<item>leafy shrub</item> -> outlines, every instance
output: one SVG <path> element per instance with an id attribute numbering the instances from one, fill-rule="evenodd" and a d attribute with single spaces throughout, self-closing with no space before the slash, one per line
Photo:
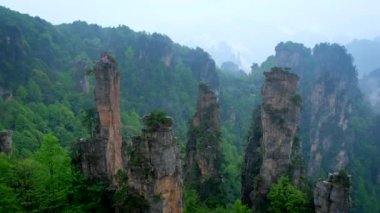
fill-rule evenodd
<path id="1" fill-rule="evenodd" d="M 167 116 L 166 115 L 164 112 L 158 111 L 152 111 L 150 114 L 143 117 L 143 122 L 146 128 L 153 131 L 163 127 L 168 127 L 172 126 L 173 122 L 171 118 Z"/>
<path id="2" fill-rule="evenodd" d="M 288 177 L 281 176 L 277 183 L 272 186 L 268 194 L 268 196 L 270 203 L 268 211 L 272 213 L 298 213 L 305 212 L 307 201 L 306 194 L 294 187 L 291 183 Z"/>

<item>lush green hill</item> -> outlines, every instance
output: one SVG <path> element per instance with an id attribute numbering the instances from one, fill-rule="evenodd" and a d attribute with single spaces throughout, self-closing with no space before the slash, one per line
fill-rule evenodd
<path id="1" fill-rule="evenodd" d="M 0 194 L 7 194 L 0 202 L 0 206 L 7 206 L 14 211 L 22 210 L 51 211 L 71 211 L 75 212 L 100 210 L 99 198 L 103 196 L 104 188 L 100 185 L 87 185 L 68 163 L 70 159 L 67 149 L 62 149 L 84 137 L 90 136 L 82 124 L 86 109 L 94 108 L 93 97 L 94 78 L 91 73 L 93 65 L 103 51 L 111 51 L 119 64 L 121 75 L 121 114 L 123 135 L 123 139 L 140 133 L 141 117 L 152 110 L 163 110 L 174 119 L 175 133 L 182 145 L 186 139 L 188 122 L 194 113 L 198 83 L 203 81 L 219 94 L 222 123 L 222 142 L 221 147 L 225 160 L 222 166 L 225 187 L 229 201 L 233 201 L 240 196 L 240 166 L 253 110 L 259 103 L 264 71 L 269 70 L 275 63 L 275 56 L 270 56 L 260 67 L 254 67 L 250 74 L 238 73 L 233 74 L 226 72 L 218 71 L 209 54 L 199 48 L 193 49 L 174 43 L 167 36 L 155 33 L 136 32 L 125 26 L 106 28 L 77 21 L 71 24 L 53 25 L 39 18 L 21 14 L 0 6 L 0 129 L 13 129 L 14 153 L 12 159 L 0 154 Z M 353 106 L 352 118 L 349 124 L 353 135 L 348 138 L 356 143 L 350 143 L 349 152 L 350 159 L 349 172 L 353 174 L 354 212 L 376 212 L 379 208 L 379 177 L 380 173 L 378 153 L 380 149 L 377 133 L 380 121 L 368 108 L 364 99 L 358 98 Z M 299 45 L 288 44 L 288 48 L 299 51 L 301 62 L 293 71 L 301 76 L 300 89 L 306 97 L 315 79 L 314 71 L 319 69 L 329 71 L 320 75 L 339 76 L 345 70 L 355 73 L 347 54 L 338 46 L 320 45 L 313 50 L 315 59 L 311 59 L 311 51 Z M 195 194 L 190 191 L 185 197 L 190 205 L 201 205 Z M 50 184 L 66 185 L 57 191 L 49 191 Z M 54 175 L 46 175 L 49 168 L 59 172 Z M 50 193 L 57 193 L 53 200 L 45 195 Z M 304 125 L 302 132 L 306 132 L 312 127 Z M 335 59 L 345 61 L 340 64 L 333 64 Z M 311 105 L 304 105 L 304 114 Z"/>
<path id="2" fill-rule="evenodd" d="M 84 22 L 54 26 L 40 19 L 17 13 L 0 7 L 0 48 L 5 51 L 0 52 L 0 91 L 4 97 L 11 96 L 10 100 L 2 102 L 1 127 L 15 130 L 15 146 L 23 143 L 22 148 L 26 147 L 23 141 L 25 137 L 40 135 L 49 132 L 54 133 L 65 144 L 72 142 L 82 135 L 78 117 L 81 109 L 92 107 L 92 92 L 87 95 L 77 87 L 79 81 L 76 77 L 91 67 L 102 51 L 110 51 L 114 53 L 120 67 L 121 75 L 122 118 L 124 125 L 124 135 L 132 135 L 138 132 L 139 117 L 155 109 L 159 109 L 165 111 L 175 119 L 177 133 L 181 138 L 185 137 L 187 122 L 194 112 L 197 85 L 200 80 L 217 90 L 219 86 L 218 79 L 214 62 L 206 52 L 199 48 L 191 49 L 174 43 L 166 36 L 158 34 L 148 34 L 144 32 L 135 32 L 125 26 L 114 28 L 105 28 L 95 25 L 90 25 Z M 38 131 L 38 134 L 21 133 L 26 129 L 18 126 L 16 120 L 25 119 L 24 125 L 31 125 L 30 131 Z M 61 110 L 62 114 L 69 113 L 62 118 L 70 118 L 61 123 L 59 118 L 50 118 L 56 121 L 50 121 L 49 113 L 52 117 Z M 36 140 L 31 142 L 30 146 L 38 147 Z M 62 127 L 58 132 L 57 125 Z M 72 134 L 65 138 L 64 134 Z M 41 121 L 47 123 L 42 126 Z M 90 88 L 92 78 L 90 75 Z"/>

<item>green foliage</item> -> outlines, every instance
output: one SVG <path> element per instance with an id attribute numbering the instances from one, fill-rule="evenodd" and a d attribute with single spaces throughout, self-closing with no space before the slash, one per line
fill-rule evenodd
<path id="1" fill-rule="evenodd" d="M 223 178 L 222 186 L 221 186 L 224 190 L 225 195 L 228 202 L 232 202 L 239 198 L 240 198 L 241 185 L 240 183 L 241 177 L 241 173 L 242 155 L 240 155 L 236 147 L 231 143 L 229 143 L 231 137 L 234 137 L 230 134 L 227 134 L 227 130 L 223 130 L 223 138 L 221 141 L 221 153 L 222 151 L 224 161 L 221 167 Z"/>
<path id="2" fill-rule="evenodd" d="M 298 94 L 296 94 L 291 97 L 291 101 L 296 105 L 300 107 L 301 107 L 302 101 L 302 97 Z"/>
<path id="3" fill-rule="evenodd" d="M 340 170 L 337 176 L 333 176 L 332 183 L 341 185 L 343 186 L 347 189 L 349 189 L 351 184 L 350 182 L 350 178 L 346 170 L 342 169 L 344 170 Z"/>
<path id="4" fill-rule="evenodd" d="M 306 206 L 307 202 L 305 194 L 292 185 L 288 178 L 288 177 L 283 176 L 279 178 L 277 183 L 272 186 L 268 194 L 268 196 L 270 203 L 268 211 L 272 213 L 300 213 L 306 211 Z"/>
<path id="5" fill-rule="evenodd" d="M 11 160 L 8 156 L 3 153 L 0 153 L 0 195 L 1 193 L 0 200 L 0 212 L 20 212 L 21 208 L 20 209 L 20 204 L 17 199 L 17 195 L 10 185 L 11 181 L 12 173 L 12 164 Z"/>
<path id="6" fill-rule="evenodd" d="M 71 168 L 71 160 L 66 149 L 62 148 L 59 144 L 56 137 L 48 134 L 41 143 L 40 149 L 28 157 L 24 159 L 11 158 L 0 153 L 0 190 L 3 196 L 0 197 L 0 203 L 2 204 L 0 208 L 1 212 L 52 212 L 56 211 L 61 212 L 76 212 L 101 211 L 102 207 L 101 205 L 102 197 L 105 191 L 105 187 L 96 183 L 87 183 L 84 178 Z"/>
<path id="7" fill-rule="evenodd" d="M 240 200 L 236 200 L 234 204 L 230 207 L 230 211 L 228 212 L 235 213 L 250 213 L 252 212 L 247 206 L 243 205 L 241 201 Z"/>
<path id="8" fill-rule="evenodd" d="M 202 80 L 213 88 L 219 88 L 219 99 L 223 132 L 221 148 L 225 160 L 222 164 L 223 183 L 229 203 L 235 200 L 239 193 L 239 168 L 251 117 L 246 115 L 260 102 L 260 89 L 264 79 L 262 73 L 269 70 L 275 63 L 275 57 L 271 56 L 247 75 L 232 76 L 227 73 L 215 72 L 215 66 L 209 55 L 200 48 L 192 49 L 174 43 L 166 36 L 158 34 L 137 33 L 125 26 L 106 28 L 81 22 L 54 26 L 39 18 L 35 18 L 0 7 L 0 38 L 12 38 L 12 43 L 0 42 L 0 81 L 1 89 L 13 94 L 13 98 L 7 100 L 0 98 L 0 129 L 13 129 L 14 159 L 0 159 L 9 165 L 7 172 L 1 171 L 0 176 L 1 195 L 5 194 L 0 207 L 7 208 L 11 211 L 39 211 L 39 208 L 62 208 L 66 211 L 77 212 L 87 212 L 102 211 L 99 203 L 106 190 L 99 183 L 87 183 L 75 171 L 72 178 L 62 178 L 62 183 L 70 179 L 78 185 L 66 184 L 70 189 L 67 197 L 65 207 L 61 207 L 52 200 L 62 200 L 67 190 L 57 188 L 58 197 L 39 203 L 39 199 L 43 199 L 42 193 L 53 189 L 42 185 L 48 182 L 45 176 L 48 166 L 38 160 L 34 152 L 40 148 L 44 135 L 53 134 L 57 137 L 60 144 L 65 147 L 92 132 L 94 128 L 83 127 L 81 109 L 93 108 L 93 93 L 86 95 L 76 91 L 74 73 L 78 70 L 75 64 L 79 59 L 90 65 L 97 61 L 102 50 L 111 50 L 119 63 L 121 82 L 121 103 L 123 136 L 131 136 L 138 135 L 142 126 L 139 117 L 155 109 L 162 109 L 176 120 L 175 133 L 182 141 L 186 141 L 187 121 L 194 113 L 198 81 Z M 344 141 L 347 141 L 350 157 L 349 171 L 353 176 L 352 184 L 353 212 L 380 212 L 380 205 L 377 199 L 380 195 L 380 187 L 376 181 L 379 149 L 378 137 L 379 122 L 366 105 L 365 101 L 354 98 L 337 100 L 343 102 L 354 99 L 349 127 L 354 130 L 354 134 L 346 134 Z M 352 88 L 344 94 L 355 95 L 356 73 L 352 59 L 340 45 L 324 44 L 317 45 L 313 51 L 301 44 L 287 42 L 278 44 L 275 51 L 285 51 L 294 53 L 300 57 L 296 66 L 291 71 L 300 76 L 299 91 L 302 96 L 311 94 L 313 84 L 321 74 L 321 80 L 327 80 L 329 92 L 334 90 L 333 84 L 344 74 Z M 311 122 L 304 118 L 300 136 L 306 151 L 310 150 L 306 141 Z M 327 124 L 321 134 L 334 133 L 334 137 L 343 135 Z M 304 113 L 309 113 L 310 103 L 304 98 Z M 91 89 L 94 85 L 94 76 L 89 76 Z M 17 206 L 13 206 L 14 194 L 17 199 Z M 53 180 L 61 182 L 61 179 L 52 175 Z M 327 163 L 323 162 L 321 167 L 326 167 Z"/>
<path id="9" fill-rule="evenodd" d="M 89 135 L 92 137 L 94 136 L 96 129 L 99 124 L 99 121 L 98 114 L 94 108 L 89 108 L 91 109 L 85 109 L 81 110 L 82 124 L 87 130 Z"/>
<path id="10" fill-rule="evenodd" d="M 39 205 L 38 210 L 50 212 L 63 209 L 65 204 L 66 204 L 70 188 L 66 187 L 71 185 L 73 179 L 71 167 L 71 161 L 67 151 L 60 146 L 56 137 L 49 135 L 47 135 L 42 142 L 41 147 L 34 155 L 34 159 L 38 164 L 38 168 L 35 174 L 35 182 L 36 186 L 34 191 L 35 195 L 35 198 Z"/>
<path id="11" fill-rule="evenodd" d="M 147 129 L 150 130 L 154 131 L 160 128 L 165 127 L 171 127 L 173 123 L 172 119 L 165 114 L 164 112 L 158 111 L 152 111 L 151 113 L 145 116 L 144 115 L 143 122 L 144 124 Z"/>
<path id="12" fill-rule="evenodd" d="M 142 125 L 140 116 L 135 112 L 134 111 L 132 112 L 122 112 L 121 117 L 123 127 L 122 132 L 124 133 L 123 137 L 135 136 L 140 135 L 141 130 L 143 125 Z"/>
<path id="13" fill-rule="evenodd" d="M 209 208 L 204 205 L 199 199 L 199 197 L 196 191 L 196 190 L 187 188 L 184 192 L 184 200 L 185 204 L 184 213 L 251 213 L 252 211 L 246 206 L 242 204 L 240 200 L 236 200 L 233 204 L 229 205 L 226 207 L 217 207 Z"/>
<path id="14" fill-rule="evenodd" d="M 1 193 L 0 202 L 0 212 L 21 212 L 21 209 L 17 200 L 17 198 L 15 192 L 9 187 L 5 185 L 1 184 L 0 185 L 0 195 Z"/>

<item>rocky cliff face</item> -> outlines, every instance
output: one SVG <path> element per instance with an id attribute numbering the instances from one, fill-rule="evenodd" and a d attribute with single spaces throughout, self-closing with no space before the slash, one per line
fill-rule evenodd
<path id="1" fill-rule="evenodd" d="M 98 113 L 99 121 L 99 130 L 96 137 L 98 137 L 107 139 L 106 155 L 107 169 L 108 174 L 115 175 L 122 167 L 121 147 L 122 145 L 120 122 L 120 108 L 119 104 L 120 100 L 120 78 L 117 64 L 113 57 L 106 53 L 103 53 L 100 60 L 96 65 L 95 70 L 96 81 L 95 90 L 96 109 Z"/>
<path id="2" fill-rule="evenodd" d="M 364 78 L 360 79 L 360 88 L 363 93 L 367 98 L 372 107 L 372 108 L 376 113 L 380 114 L 380 69 L 377 69 L 362 77 Z"/>
<path id="3" fill-rule="evenodd" d="M 257 191 L 258 195 L 267 193 L 273 183 L 275 183 L 280 176 L 287 175 L 289 171 L 291 162 L 292 147 L 295 140 L 300 118 L 301 99 L 296 93 L 298 76 L 282 70 L 278 68 L 273 68 L 271 72 L 265 73 L 266 80 L 265 81 L 262 92 L 262 103 L 261 118 L 263 133 L 262 143 L 263 149 L 263 156 L 262 165 L 260 169 L 260 175 L 262 178 L 262 184 Z"/>
<path id="4" fill-rule="evenodd" d="M 349 143 L 352 143 L 352 133 L 348 126 L 348 122 L 353 108 L 352 103 L 359 95 L 355 69 L 352 64 L 352 60 L 343 47 L 335 44 L 318 44 L 312 51 L 300 44 L 288 42 L 279 44 L 276 48 L 276 64 L 279 66 L 287 66 L 300 76 L 301 81 L 299 91 L 303 100 L 303 109 L 301 119 L 301 135 L 305 145 L 304 151 L 308 157 L 307 175 L 310 177 L 317 177 L 321 172 L 334 171 L 345 168 L 349 161 L 347 148 Z"/>
<path id="5" fill-rule="evenodd" d="M 328 171 L 335 171 L 343 169 L 349 164 L 348 146 L 353 140 L 352 131 L 348 127 L 349 122 L 354 100 L 359 97 L 359 93 L 355 69 L 352 64 L 352 59 L 346 52 L 344 48 L 337 45 L 333 46 L 321 45 L 314 48 L 314 55 L 316 63 L 319 64 L 316 74 L 317 77 L 312 90 L 310 101 L 311 105 L 310 111 L 310 155 L 307 174 L 311 177 L 315 177 L 319 174 L 321 170 Z M 337 54 L 341 57 L 333 57 L 332 54 Z"/>
<path id="6" fill-rule="evenodd" d="M 121 145 L 122 145 L 120 122 L 119 93 L 120 89 L 119 74 L 116 62 L 113 57 L 106 53 L 103 53 L 100 60 L 95 67 L 96 84 L 95 87 L 95 97 L 96 107 L 99 123 L 94 138 L 80 141 L 78 145 L 79 159 L 80 168 L 87 177 L 100 177 L 108 182 L 112 182 L 115 175 L 122 167 Z"/>
<path id="7" fill-rule="evenodd" d="M 131 142 L 126 147 L 126 169 L 128 177 L 128 186 L 132 189 L 147 202 L 147 206 L 148 212 L 155 213 L 180 213 L 183 211 L 182 190 L 183 185 L 181 164 L 178 147 L 173 135 L 171 123 L 154 128 L 145 127 L 141 136 L 133 138 Z"/>
<path id="8" fill-rule="evenodd" d="M 340 173 L 329 174 L 328 180 L 320 181 L 316 184 L 316 188 L 314 190 L 314 197 L 315 213 L 348 213 L 350 208 L 350 195 L 349 191 L 350 185 L 350 177 L 343 172 L 338 172 Z"/>
<path id="9" fill-rule="evenodd" d="M 217 183 L 216 186 L 220 181 L 220 166 L 221 162 L 220 145 L 220 121 L 218 103 L 217 97 L 213 91 L 208 88 L 205 84 L 201 83 L 199 87 L 197 106 L 197 111 L 192 121 L 189 131 L 189 139 L 186 148 L 186 182 L 200 190 L 205 190 L 204 184 L 211 181 Z M 201 191 L 200 196 L 204 195 L 202 194 L 215 195 L 216 191 L 209 190 L 202 193 Z"/>
<path id="10" fill-rule="evenodd" d="M 253 205 L 253 209 L 258 212 L 265 211 L 266 196 L 272 184 L 276 182 L 280 176 L 293 176 L 292 164 L 293 160 L 292 156 L 295 155 L 293 145 L 298 142 L 297 133 L 300 117 L 301 100 L 299 96 L 296 92 L 298 79 L 297 75 L 291 73 L 281 68 L 274 67 L 270 72 L 265 73 L 266 80 L 262 92 L 262 100 L 260 118 L 255 118 L 261 122 L 261 131 L 256 129 L 257 133 L 249 141 L 246 152 L 245 161 L 243 168 L 243 200 L 248 204 L 247 199 L 249 189 L 253 188 L 249 196 Z M 254 164 L 260 162 L 262 162 L 258 169 Z M 249 171 L 252 174 L 244 174 Z M 256 128 L 260 126 L 256 123 Z"/>
<path id="11" fill-rule="evenodd" d="M 10 130 L 6 130 L 8 131 L 0 131 L 0 153 L 12 154 L 12 138 L 13 132 Z"/>

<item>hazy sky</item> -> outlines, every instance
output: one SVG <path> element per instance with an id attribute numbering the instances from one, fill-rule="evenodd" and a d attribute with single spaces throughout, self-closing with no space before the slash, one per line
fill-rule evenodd
<path id="1" fill-rule="evenodd" d="M 308 47 L 322 41 L 345 43 L 355 38 L 363 38 L 372 39 L 380 34 L 380 0 L 228 0 L 108 0 L 102 1 L 96 0 L 0 0 L 0 4 L 14 10 L 34 16 L 38 16 L 54 24 L 69 23 L 77 20 L 81 20 L 105 26 L 111 26 L 126 25 L 137 31 L 157 32 L 167 34 L 176 42 L 192 46 L 199 46 L 214 53 L 215 58 L 221 57 L 216 54 L 220 42 L 225 42 L 241 60 L 244 67 L 248 67 L 252 62 L 262 62 L 268 56 L 274 52 L 275 45 L 281 41 L 290 40 L 305 43 Z"/>

